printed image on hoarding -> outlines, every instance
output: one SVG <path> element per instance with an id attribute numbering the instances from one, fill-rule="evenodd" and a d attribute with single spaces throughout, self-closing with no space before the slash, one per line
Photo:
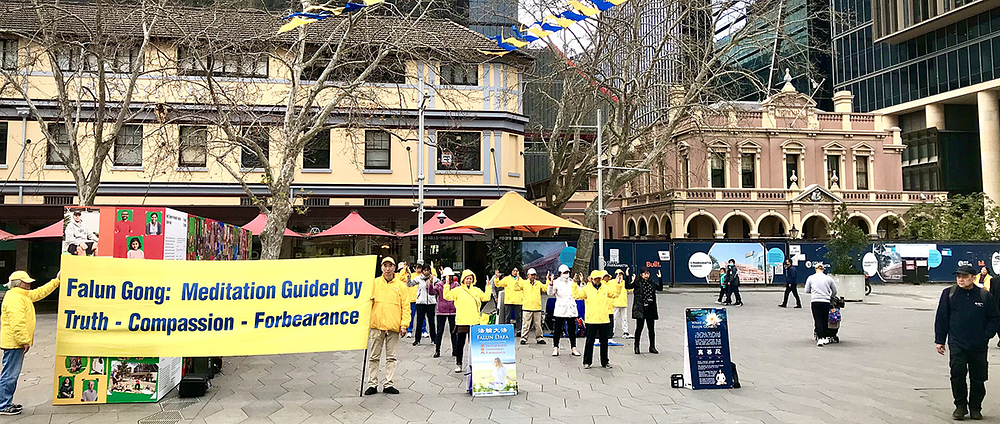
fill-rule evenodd
<path id="1" fill-rule="evenodd" d="M 569 247 L 567 242 L 546 241 L 540 242 L 535 242 L 525 241 L 521 243 L 522 261 L 525 269 L 534 268 L 541 278 L 549 274 L 558 275 L 558 267 L 566 261 L 569 255 L 563 253 L 571 250 L 575 258 L 575 248 Z M 572 263 L 568 263 L 567 266 L 572 266 Z"/>
<path id="2" fill-rule="evenodd" d="M 64 236 L 62 248 L 63 254 L 67 254 L 92 256 L 96 255 L 99 239 L 100 209 L 96 208 L 67 208 L 64 213 Z"/>
<path id="3" fill-rule="evenodd" d="M 765 247 L 759 243 L 715 243 L 708 253 L 713 266 L 713 272 L 709 275 L 716 277 L 709 282 L 717 282 L 719 274 L 714 270 L 720 270 L 727 265 L 729 260 L 734 259 L 738 272 L 740 284 L 762 284 L 766 282 L 765 267 Z"/>
<path id="4" fill-rule="evenodd" d="M 109 379 L 108 398 L 109 403 L 116 403 L 124 399 L 128 401 L 136 401 L 138 397 L 148 401 L 156 401 L 157 386 L 158 364 L 153 362 L 157 359 L 144 359 L 135 361 L 112 360 Z"/>
<path id="5" fill-rule="evenodd" d="M 472 391 L 473 396 L 485 396 L 512 395 L 517 393 L 516 366 L 516 360 L 514 346 L 515 333 L 512 325 L 482 325 L 472 327 L 470 335 L 471 339 Z"/>

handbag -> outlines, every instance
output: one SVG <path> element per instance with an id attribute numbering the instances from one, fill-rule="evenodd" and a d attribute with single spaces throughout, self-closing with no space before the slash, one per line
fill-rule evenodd
<path id="1" fill-rule="evenodd" d="M 838 309 L 842 308 L 847 305 L 846 304 L 844 297 L 836 296 L 832 296 L 830 302 L 832 306 L 832 307 Z"/>
<path id="2" fill-rule="evenodd" d="M 841 313 L 839 308 L 834 308 L 829 311 L 828 317 L 828 322 L 831 324 L 839 324 L 842 319 Z"/>

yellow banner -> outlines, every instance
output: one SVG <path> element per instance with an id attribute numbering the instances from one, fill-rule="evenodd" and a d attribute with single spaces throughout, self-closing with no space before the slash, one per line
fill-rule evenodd
<path id="1" fill-rule="evenodd" d="M 57 320 L 57 355 L 106 357 L 236 356 L 365 349 L 370 321 L 372 288 L 376 256 L 264 261 L 190 261 L 144 260 L 64 255 L 62 259 L 59 313 Z"/>

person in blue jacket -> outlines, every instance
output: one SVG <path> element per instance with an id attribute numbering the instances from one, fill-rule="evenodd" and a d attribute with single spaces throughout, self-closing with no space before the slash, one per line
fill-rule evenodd
<path id="1" fill-rule="evenodd" d="M 783 308 L 787 307 L 788 297 L 790 293 L 795 297 L 796 304 L 795 308 L 801 308 L 801 302 L 797 290 L 797 271 L 790 260 L 786 259 L 784 264 L 784 268 L 786 277 L 786 288 L 784 294 L 783 302 L 778 306 Z"/>

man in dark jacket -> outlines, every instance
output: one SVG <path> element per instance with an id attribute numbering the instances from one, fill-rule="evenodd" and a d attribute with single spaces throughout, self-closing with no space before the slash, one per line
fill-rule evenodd
<path id="1" fill-rule="evenodd" d="M 950 353 L 951 386 L 956 407 L 952 418 L 962 421 L 967 413 L 974 420 L 982 419 L 982 402 L 986 394 L 985 382 L 988 378 L 988 364 L 987 360 L 988 342 L 997 332 L 1000 321 L 1000 311 L 994 298 L 989 292 L 975 286 L 973 276 L 975 272 L 971 266 L 962 265 L 955 272 L 957 284 L 943 290 L 937 310 L 935 322 L 935 342 L 938 353 L 944 356 L 947 342 Z M 967 391 L 966 380 L 968 374 L 971 386 Z"/>
<path id="2" fill-rule="evenodd" d="M 783 308 L 787 306 L 789 293 L 793 295 L 796 301 L 796 305 L 795 308 L 801 308 L 801 302 L 797 290 L 797 272 L 796 267 L 793 266 L 791 260 L 786 259 L 784 267 L 786 278 L 786 288 L 784 294 L 783 302 L 778 306 Z"/>
<path id="3" fill-rule="evenodd" d="M 744 306 L 739 291 L 739 284 L 740 284 L 738 272 L 734 259 L 730 259 L 728 262 L 728 266 L 726 278 L 726 281 L 728 288 L 727 294 L 725 302 L 726 305 L 733 304 L 731 301 L 732 296 L 735 294 L 736 299 L 735 306 Z"/>

